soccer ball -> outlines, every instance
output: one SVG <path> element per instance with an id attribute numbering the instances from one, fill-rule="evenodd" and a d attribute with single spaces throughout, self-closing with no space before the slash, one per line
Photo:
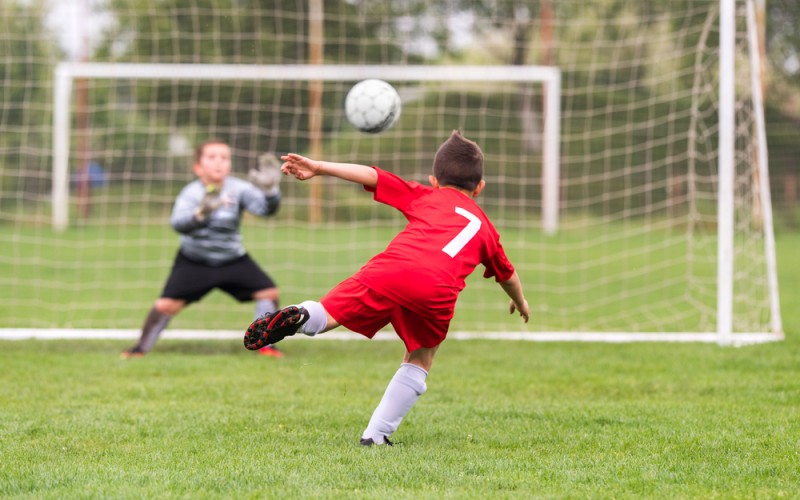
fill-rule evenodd
<path id="1" fill-rule="evenodd" d="M 354 126 L 365 133 L 379 133 L 392 127 L 401 114 L 401 101 L 397 92 L 391 85 L 384 81 L 376 79 L 368 79 L 355 84 L 348 93 L 345 100 L 345 110 L 348 121 Z"/>

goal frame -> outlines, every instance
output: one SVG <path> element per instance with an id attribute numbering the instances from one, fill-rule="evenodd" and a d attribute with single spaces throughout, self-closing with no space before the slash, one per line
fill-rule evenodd
<path id="1" fill-rule="evenodd" d="M 55 74 L 53 143 L 52 224 L 56 231 L 66 230 L 69 218 L 69 170 L 72 92 L 75 79 L 118 79 L 237 81 L 357 81 L 374 78 L 390 81 L 439 82 L 445 81 L 464 82 L 537 82 L 543 85 L 545 98 L 544 109 L 542 175 L 542 227 L 545 233 L 552 234 L 557 231 L 559 210 L 560 149 L 559 144 L 560 131 L 561 73 L 559 68 L 552 66 L 431 66 L 411 65 L 407 66 L 389 65 L 245 65 L 223 64 L 168 64 L 64 62 L 56 65 Z"/>
<path id="2" fill-rule="evenodd" d="M 53 153 L 52 223 L 55 231 L 63 231 L 68 226 L 71 104 L 74 80 L 81 78 L 104 79 L 139 79 L 224 81 L 229 80 L 357 81 L 368 78 L 378 78 L 391 81 L 541 82 L 544 87 L 545 101 L 543 134 L 542 213 L 542 230 L 550 235 L 557 230 L 559 217 L 560 163 L 559 155 L 561 84 L 561 70 L 551 66 L 444 66 L 274 65 L 160 64 L 65 62 L 56 66 L 55 73 Z M 759 194 L 761 198 L 770 307 L 770 332 L 732 332 L 733 300 L 734 239 L 733 228 L 734 122 L 735 90 L 733 84 L 735 49 L 735 0 L 720 0 L 719 164 L 718 201 L 717 332 L 451 332 L 449 338 L 472 339 L 601 342 L 696 342 L 738 346 L 784 339 L 780 315 L 771 202 L 769 188 L 762 94 L 754 79 L 752 96 L 758 145 Z M 138 332 L 131 330 L 96 331 L 71 329 L 60 338 L 135 338 Z M 751 72 L 756 75 L 761 63 L 758 50 L 754 50 L 754 26 L 751 19 L 752 0 L 747 5 Z M 38 330 L 14 329 L 9 338 L 50 338 L 48 333 Z M 331 338 L 349 338 L 345 333 Z M 200 333 L 193 338 L 206 338 Z"/>

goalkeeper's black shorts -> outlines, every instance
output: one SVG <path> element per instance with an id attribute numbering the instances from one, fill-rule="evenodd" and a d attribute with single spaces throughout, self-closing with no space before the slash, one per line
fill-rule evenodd
<path id="1" fill-rule="evenodd" d="M 209 292 L 215 288 L 219 288 L 241 302 L 251 301 L 255 292 L 276 286 L 270 277 L 246 254 L 230 262 L 221 265 L 215 266 L 193 260 L 178 251 L 173 265 L 172 270 L 160 297 L 184 300 L 189 303 L 198 301 Z"/>

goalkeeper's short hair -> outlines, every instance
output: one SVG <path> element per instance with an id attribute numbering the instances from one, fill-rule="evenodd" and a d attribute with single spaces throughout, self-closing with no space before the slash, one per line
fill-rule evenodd
<path id="1" fill-rule="evenodd" d="M 198 163 L 203 154 L 204 151 L 207 146 L 215 144 L 219 144 L 229 146 L 227 142 L 223 140 L 215 138 L 205 140 L 205 141 L 196 146 L 194 153 L 194 157 L 195 163 Z"/>
<path id="2" fill-rule="evenodd" d="M 440 185 L 456 187 L 471 191 L 475 189 L 483 178 L 483 154 L 480 147 L 474 142 L 464 137 L 459 130 L 454 130 L 451 135 L 439 148 L 435 156 L 433 164 L 433 175 L 438 181 Z"/>

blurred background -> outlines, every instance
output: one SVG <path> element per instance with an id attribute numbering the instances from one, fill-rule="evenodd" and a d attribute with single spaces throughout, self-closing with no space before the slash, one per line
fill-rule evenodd
<path id="1" fill-rule="evenodd" d="M 318 153 L 329 159 L 377 164 L 424 183 L 437 145 L 456 127 L 481 144 L 487 156 L 487 190 L 481 202 L 507 239 L 503 241 L 530 284 L 543 330 L 709 331 L 714 329 L 719 2 L 708 0 L 435 1 L 79 0 L 4 0 L 0 5 L 0 292 L 4 326 L 54 328 L 134 328 L 159 292 L 178 242 L 166 223 L 176 193 L 190 179 L 193 145 L 211 136 L 233 145 L 235 175 L 244 176 L 262 151 Z M 342 101 L 353 81 L 325 82 L 315 91 L 310 81 L 231 81 L 132 79 L 76 79 L 71 96 L 68 230 L 52 228 L 54 72 L 58 62 L 295 65 L 553 66 L 561 70 L 560 195 L 558 235 L 544 236 L 541 228 L 544 88 L 540 82 L 498 84 L 394 82 L 404 100 L 403 117 L 393 129 L 376 137 L 358 133 L 343 118 Z M 286 182 L 284 207 L 275 221 L 245 221 L 249 251 L 277 278 L 288 300 L 319 296 L 384 246 L 403 221 L 354 189 L 334 183 L 309 186 Z M 800 148 L 800 2 L 793 0 L 754 1 L 763 71 L 756 77 L 763 91 L 775 231 L 780 235 L 799 231 L 798 183 Z M 759 330 L 769 319 L 757 178 L 745 1 L 736 4 L 737 124 L 737 241 L 742 247 L 736 304 L 756 309 L 734 323 L 743 331 Z M 188 314 L 177 323 L 188 328 L 230 328 L 246 311 L 224 298 L 211 298 L 209 313 Z M 458 306 L 475 313 L 457 326 L 485 330 L 521 328 L 498 320 L 483 298 L 491 284 L 482 284 Z"/>

